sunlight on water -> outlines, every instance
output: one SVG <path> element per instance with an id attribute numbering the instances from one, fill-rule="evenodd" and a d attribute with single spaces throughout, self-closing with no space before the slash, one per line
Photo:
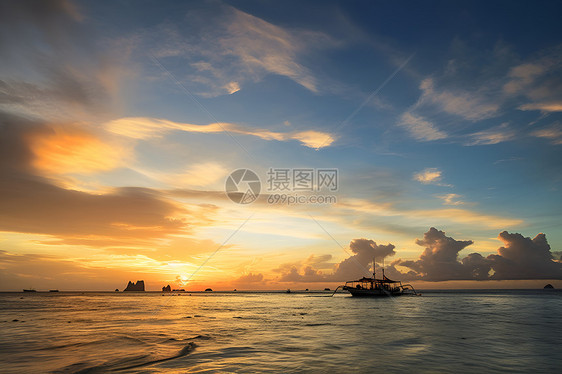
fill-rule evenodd
<path id="1" fill-rule="evenodd" d="M 163 296 L 159 293 L 131 294 L 116 293 L 0 294 L 0 321 L 2 328 L 0 347 L 3 373 L 36 372 L 101 372 L 118 370 L 124 372 L 204 372 L 208 371 L 243 372 L 281 371 L 286 372 L 412 371 L 421 372 L 555 372 L 562 364 L 562 331 L 561 324 L 562 292 L 542 291 L 478 291 L 430 292 L 421 297 L 405 297 L 390 299 L 359 299 L 341 295 L 330 298 L 328 294 L 187 294 Z"/>

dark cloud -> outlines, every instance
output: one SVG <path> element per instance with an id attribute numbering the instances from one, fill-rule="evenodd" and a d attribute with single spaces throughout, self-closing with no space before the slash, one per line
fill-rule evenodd
<path id="1" fill-rule="evenodd" d="M 185 233 L 189 223 L 176 217 L 190 217 L 195 221 L 199 220 L 194 215 L 170 200 L 166 200 L 158 191 L 145 188 L 116 188 L 111 193 L 95 194 L 62 188 L 46 178 L 39 175 L 33 167 L 34 156 L 27 143 L 34 133 L 46 131 L 49 125 L 36 123 L 16 117 L 0 113 L 0 231 L 46 234 L 54 236 L 58 239 L 57 244 L 113 245 L 142 244 L 174 234 Z M 198 215 L 205 215 L 199 210 Z"/>
<path id="2" fill-rule="evenodd" d="M 517 233 L 510 234 L 506 230 L 497 237 L 504 242 L 504 247 L 499 247 L 498 253 L 484 257 L 478 253 L 471 253 L 459 260 L 459 253 L 473 243 L 471 240 L 455 240 L 444 232 L 432 227 L 424 235 L 423 239 L 416 240 L 417 245 L 426 247 L 417 261 L 398 259 L 385 266 L 385 275 L 392 279 L 403 280 L 445 281 L 454 280 L 524 280 L 547 279 L 562 279 L 562 262 L 557 261 L 561 252 L 552 252 L 545 235 L 541 233 L 532 239 Z M 315 266 L 305 261 L 304 265 L 292 264 L 288 266 L 282 266 L 278 269 L 282 274 L 279 280 L 289 282 L 344 281 L 355 279 L 367 274 L 374 255 L 379 259 L 395 254 L 393 244 L 377 245 L 374 241 L 365 239 L 353 239 L 349 245 L 354 254 L 336 265 L 331 273 L 324 273 Z M 398 267 L 411 269 L 407 272 L 401 271 Z"/>
<path id="3" fill-rule="evenodd" d="M 60 0 L 31 0 L 0 2 L 0 57 L 2 61 L 0 68 L 0 105 L 11 111 L 44 118 L 48 116 L 52 118 L 70 117 L 83 119 L 86 114 L 98 120 L 100 115 L 108 116 L 113 106 L 112 102 L 124 70 L 119 63 L 127 56 L 123 49 L 118 54 L 113 48 L 106 46 L 102 48 L 95 42 L 92 33 L 81 21 L 81 14 L 72 2 Z"/>
<path id="4" fill-rule="evenodd" d="M 355 278 L 359 276 L 368 274 L 373 260 L 380 262 L 386 257 L 395 255 L 395 246 L 391 244 L 385 245 L 378 245 L 372 240 L 362 238 L 351 240 L 349 248 L 355 254 L 344 260 L 338 264 L 333 276 L 335 280 L 347 280 Z"/>
<path id="5" fill-rule="evenodd" d="M 443 231 L 440 231 L 432 227 L 429 231 L 424 234 L 424 238 L 416 240 L 417 244 L 426 248 L 417 261 L 401 261 L 397 264 L 411 269 L 422 278 L 426 280 L 438 281 L 442 280 L 465 279 L 467 276 L 466 272 L 468 267 L 458 261 L 458 253 L 465 248 L 473 243 L 472 241 L 458 241 L 450 237 L 447 237 Z M 471 260 L 467 261 L 472 264 Z"/>
<path id="6" fill-rule="evenodd" d="M 0 2 L 0 55 L 4 59 L 14 58 L 16 54 L 26 55 L 30 47 L 42 46 L 42 49 L 49 48 L 63 49 L 68 46 L 68 41 L 77 37 L 78 29 L 76 25 L 81 18 L 77 8 L 70 1 L 62 0 L 29 0 L 25 1 L 6 1 Z"/>
<path id="7" fill-rule="evenodd" d="M 541 233 L 533 238 L 525 237 L 520 234 L 516 233 L 511 234 L 506 231 L 500 233 L 498 238 L 504 242 L 504 247 L 499 247 L 497 255 L 491 255 L 487 257 L 494 271 L 490 279 L 562 279 L 562 264 L 553 260 L 550 246 L 547 241 L 545 234 Z"/>
<path id="8" fill-rule="evenodd" d="M 492 254 L 485 258 L 478 253 L 472 253 L 461 260 L 457 259 L 459 251 L 470 245 L 473 241 L 457 241 L 450 237 L 446 237 L 444 232 L 431 228 L 424 236 L 424 240 L 417 240 L 418 244 L 428 246 L 417 261 L 397 261 L 395 265 L 400 265 L 413 270 L 406 274 L 397 272 L 397 276 L 401 276 L 411 279 L 418 279 L 430 281 L 457 280 L 522 280 L 545 279 L 562 279 L 562 264 L 555 261 L 545 235 L 541 233 L 533 239 L 525 237 L 518 233 L 511 234 L 506 231 L 500 232 L 498 239 L 502 240 L 505 246 L 498 249 L 498 254 Z"/>
<path id="9" fill-rule="evenodd" d="M 331 272 L 327 273 L 317 269 L 325 267 L 333 256 L 329 255 L 317 256 L 311 255 L 301 267 L 297 264 L 292 264 L 288 266 L 282 266 L 278 269 L 282 274 L 278 280 L 282 282 L 299 282 L 344 281 L 370 275 L 372 270 L 372 261 L 375 259 L 379 262 L 386 258 L 395 254 L 394 250 L 395 246 L 391 244 L 385 245 L 378 245 L 372 240 L 362 238 L 358 239 L 353 239 L 350 243 L 349 248 L 354 254 L 339 263 L 332 266 Z"/>

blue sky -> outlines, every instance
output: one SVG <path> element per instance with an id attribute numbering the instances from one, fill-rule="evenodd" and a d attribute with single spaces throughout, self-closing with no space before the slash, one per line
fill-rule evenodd
<path id="1" fill-rule="evenodd" d="M 545 233 L 555 263 L 562 246 L 560 185 L 562 173 L 562 54 L 560 2 L 331 2 L 210 1 L 192 2 L 53 2 L 38 14 L 34 6 L 6 6 L 13 16 L 7 24 L 14 36 L 5 38 L 2 112 L 42 124 L 56 135 L 19 135 L 33 156 L 30 173 L 65 192 L 78 191 L 87 196 L 121 197 L 140 190 L 171 209 L 145 212 L 149 218 L 168 220 L 168 230 L 147 219 L 146 227 L 122 217 L 118 223 L 99 213 L 99 231 L 66 233 L 33 224 L 25 214 L 17 228 L 6 219 L 3 251 L 14 256 L 48 255 L 88 273 L 99 267 L 116 274 L 154 273 L 154 282 L 217 279 L 227 288 L 231 272 L 248 287 L 283 288 L 290 281 L 329 281 L 350 253 L 352 240 L 362 238 L 393 245 L 397 277 L 409 271 L 399 261 L 416 260 L 424 249 L 414 242 L 434 227 L 453 238 L 475 241 L 467 250 L 455 252 L 455 262 L 474 252 L 486 257 L 511 242 L 496 239 L 503 230 L 529 238 Z M 242 167 L 254 170 L 264 181 L 269 168 L 338 168 L 340 180 L 336 205 L 271 206 L 259 201 L 246 207 L 234 204 L 224 197 L 224 182 L 231 171 Z M 122 232 L 108 231 L 108 227 L 142 231 L 147 240 L 128 240 Z M 252 214 L 252 218 L 227 243 L 228 251 L 210 254 Z M 17 285 L 23 278 L 10 269 L 9 284 Z M 192 271 L 210 255 L 209 266 L 194 275 Z M 409 268 L 418 272 L 412 279 L 435 280 L 421 270 Z M 298 279 L 287 275 L 295 267 Z M 472 280 L 459 274 L 455 280 Z"/>

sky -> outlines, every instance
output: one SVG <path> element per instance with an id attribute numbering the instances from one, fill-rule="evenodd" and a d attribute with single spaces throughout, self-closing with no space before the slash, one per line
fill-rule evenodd
<path id="1" fill-rule="evenodd" d="M 124 288 L 128 281 L 144 280 L 149 291 L 167 285 L 187 289 L 321 289 L 370 275 L 374 258 L 377 272 L 425 288 L 534 288 L 549 283 L 562 288 L 562 25 L 559 21 L 562 2 L 474 1 L 470 2 L 294 1 L 112 1 L 2 1 L 0 14 L 0 290 L 110 290 Z"/>

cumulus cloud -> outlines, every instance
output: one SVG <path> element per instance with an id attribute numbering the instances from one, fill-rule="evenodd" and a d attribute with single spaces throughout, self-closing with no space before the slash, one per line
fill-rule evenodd
<path id="1" fill-rule="evenodd" d="M 384 258 L 395 255 L 395 246 L 391 244 L 383 245 L 378 244 L 372 240 L 362 238 L 360 239 L 353 239 L 350 243 L 349 247 L 353 254 L 352 256 L 344 260 L 338 264 L 334 273 L 333 272 L 333 277 L 338 280 L 349 279 L 356 277 L 360 274 L 369 273 L 366 269 L 370 269 L 370 263 L 374 260 L 381 262 Z"/>
<path id="2" fill-rule="evenodd" d="M 416 240 L 416 244 L 423 246 L 424 250 L 417 260 L 396 259 L 385 266 L 385 273 L 388 277 L 400 280 L 446 281 L 453 280 L 509 280 L 562 279 L 562 262 L 559 258 L 561 252 L 552 252 L 544 234 L 539 234 L 532 239 L 517 233 L 511 234 L 504 231 L 497 237 L 504 242 L 504 246 L 499 248 L 497 253 L 485 257 L 475 251 L 461 258 L 460 252 L 473 244 L 473 240 L 457 240 L 432 226 L 421 239 Z M 374 256 L 379 260 L 395 254 L 394 244 L 378 245 L 372 240 L 364 239 L 353 239 L 349 246 L 354 254 L 334 266 L 331 272 L 323 272 L 312 264 L 304 262 L 301 266 L 294 264 L 279 267 L 278 271 L 282 273 L 278 281 L 293 282 L 312 282 L 323 281 L 342 282 L 369 275 L 369 266 Z"/>
<path id="3" fill-rule="evenodd" d="M 261 273 L 255 273 L 249 272 L 251 273 L 245 274 L 237 278 L 234 282 L 236 284 L 246 285 L 250 285 L 255 283 L 259 283 L 263 282 L 264 278 L 263 274 Z"/>
<path id="4" fill-rule="evenodd" d="M 457 279 L 465 279 L 466 277 L 464 265 L 458 261 L 458 253 L 465 248 L 474 243 L 471 241 L 458 241 L 450 237 L 447 237 L 443 231 L 440 231 L 432 227 L 429 231 L 424 234 L 424 238 L 416 240 L 416 244 L 426 247 L 424 251 L 420 256 L 419 260 L 415 261 L 401 261 L 397 264 L 412 269 L 421 279 L 435 281 Z M 472 263 L 475 261 L 468 261 Z"/>
<path id="5" fill-rule="evenodd" d="M 504 242 L 504 246 L 498 249 L 498 254 L 488 255 L 488 259 L 494 271 L 491 279 L 562 279 L 562 264 L 553 261 L 554 258 L 551 252 L 551 248 L 546 239 L 545 234 L 541 233 L 537 235 L 533 238 L 525 237 L 518 233 L 510 233 L 504 231 L 497 237 Z"/>
<path id="6" fill-rule="evenodd" d="M 317 256 L 312 256 L 302 263 L 302 267 L 297 264 L 289 264 L 281 265 L 278 271 L 282 273 L 278 280 L 281 282 L 308 282 L 331 281 L 344 281 L 370 275 L 372 271 L 372 261 L 382 262 L 384 258 L 395 255 L 395 246 L 391 244 L 384 245 L 378 244 L 372 240 L 361 238 L 358 239 L 354 239 L 349 243 L 349 248 L 353 254 L 337 264 L 333 265 L 330 272 L 324 272 L 320 270 L 321 264 L 326 265 L 331 258 L 331 255 Z"/>
<path id="7" fill-rule="evenodd" d="M 326 132 L 313 130 L 289 132 L 277 132 L 264 129 L 255 129 L 230 123 L 213 123 L 206 125 L 196 125 L 192 124 L 175 122 L 163 119 L 159 119 L 142 117 L 128 117 L 109 121 L 103 125 L 106 130 L 113 133 L 136 139 L 146 139 L 161 136 L 166 133 L 172 131 L 181 131 L 197 133 L 213 133 L 226 132 L 257 137 L 266 140 L 275 140 L 280 141 L 297 140 L 303 145 L 310 148 L 319 148 L 330 146 L 335 140 L 335 136 Z"/>
<path id="8" fill-rule="evenodd" d="M 545 235 L 541 233 L 532 239 L 517 233 L 510 234 L 506 230 L 499 234 L 498 238 L 504 242 L 504 247 L 498 248 L 498 254 L 494 254 L 484 257 L 478 253 L 471 253 L 459 261 L 458 255 L 461 250 L 472 244 L 472 241 L 458 241 L 445 235 L 443 231 L 432 228 L 424 234 L 424 239 L 415 241 L 417 244 L 427 247 L 417 261 L 398 260 L 393 265 L 405 266 L 413 271 L 405 273 L 396 272 L 397 276 L 405 276 L 411 279 L 418 279 L 430 281 L 459 280 L 485 280 L 546 279 L 562 279 L 562 264 L 555 261 Z"/>

